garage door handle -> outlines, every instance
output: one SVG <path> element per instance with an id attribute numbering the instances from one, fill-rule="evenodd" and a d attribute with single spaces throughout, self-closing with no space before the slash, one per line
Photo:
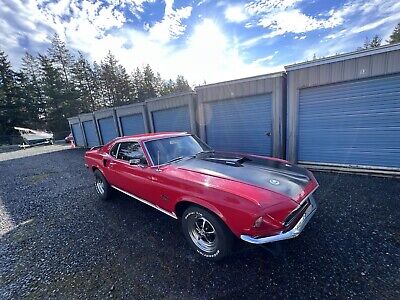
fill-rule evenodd
<path id="1" fill-rule="evenodd" d="M 265 132 L 266 137 L 267 136 L 271 136 L 271 132 Z"/>

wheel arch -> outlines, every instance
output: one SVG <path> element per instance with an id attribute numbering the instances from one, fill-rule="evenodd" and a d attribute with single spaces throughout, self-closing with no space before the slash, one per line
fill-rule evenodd
<path id="1" fill-rule="evenodd" d="M 233 229 L 230 225 L 223 213 L 217 208 L 213 205 L 206 201 L 198 199 L 189 199 L 185 198 L 187 199 L 182 199 L 180 200 L 175 204 L 174 211 L 178 219 L 181 219 L 183 213 L 188 207 L 192 206 L 196 206 L 206 210 L 213 214 L 217 216 L 232 234 L 237 235 Z"/>

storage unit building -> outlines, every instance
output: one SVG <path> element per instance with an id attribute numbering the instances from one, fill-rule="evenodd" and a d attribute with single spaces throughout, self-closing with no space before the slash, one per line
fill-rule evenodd
<path id="1" fill-rule="evenodd" d="M 117 107 L 115 110 L 119 129 L 121 135 L 123 136 L 139 134 L 145 133 L 149 132 L 149 129 L 147 120 L 146 109 L 145 105 L 141 103 L 142 104 L 134 104 Z"/>
<path id="2" fill-rule="evenodd" d="M 105 144 L 112 140 L 113 139 L 119 136 L 119 132 L 116 118 L 114 108 L 107 108 L 109 109 L 98 110 L 100 111 L 95 111 L 94 114 L 96 121 L 100 139 L 101 144 Z"/>
<path id="3" fill-rule="evenodd" d="M 68 118 L 68 120 L 71 132 L 72 133 L 75 145 L 79 147 L 84 147 L 85 145 L 85 141 L 83 133 L 82 128 L 80 121 L 78 117 L 71 117 L 73 118 Z"/>
<path id="4" fill-rule="evenodd" d="M 283 72 L 271 74 L 201 86 L 195 88 L 198 95 L 200 137 L 215 149 L 219 150 L 249 153 L 279 157 L 284 155 L 285 120 L 286 106 L 286 78 Z"/>
<path id="5" fill-rule="evenodd" d="M 361 170 L 366 169 L 384 172 L 400 171 L 400 43 L 363 51 L 355 52 L 293 65 L 285 67 L 288 73 L 288 149 L 287 154 L 289 160 L 307 165 L 316 165 L 328 168 L 349 168 Z"/>
<path id="6" fill-rule="evenodd" d="M 184 93 L 151 99 L 146 101 L 147 111 L 148 109 L 149 123 L 151 132 L 169 132 L 182 131 L 197 134 L 197 129 L 195 117 L 195 94 L 191 92 L 189 93 Z"/>
<path id="7" fill-rule="evenodd" d="M 83 114 L 79 115 L 79 118 L 81 122 L 84 136 L 86 144 L 84 145 L 87 147 L 92 147 L 100 145 L 100 141 L 96 125 L 95 126 L 95 121 L 94 114 L 92 113 L 86 113 L 88 114 Z"/>

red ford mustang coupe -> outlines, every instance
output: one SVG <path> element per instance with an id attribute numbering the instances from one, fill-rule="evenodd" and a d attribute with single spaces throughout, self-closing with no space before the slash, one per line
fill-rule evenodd
<path id="1" fill-rule="evenodd" d="M 99 148 L 88 150 L 85 155 L 86 166 L 94 172 L 96 192 L 102 200 L 109 199 L 113 190 L 118 190 L 176 219 L 181 219 L 184 235 L 193 249 L 203 256 L 213 260 L 221 259 L 229 254 L 235 236 L 249 243 L 262 244 L 293 238 L 299 235 L 316 211 L 316 204 L 312 194 L 318 186 L 314 176 L 307 170 L 279 159 L 259 156 L 216 152 L 195 136 L 187 133 L 158 133 L 130 136 L 118 138 Z"/>

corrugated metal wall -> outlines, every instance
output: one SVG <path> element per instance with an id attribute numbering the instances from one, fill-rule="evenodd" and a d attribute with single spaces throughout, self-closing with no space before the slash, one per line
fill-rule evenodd
<path id="1" fill-rule="evenodd" d="M 206 130 L 206 140 L 208 144 L 216 150 L 220 150 L 267 155 L 271 155 L 272 149 L 272 139 L 271 135 L 272 129 L 272 97 L 270 93 L 262 95 L 210 102 L 205 104 L 205 109 L 209 116 L 208 121 L 205 126 Z"/>
<path id="2" fill-rule="evenodd" d="M 178 131 L 191 132 L 190 116 L 189 111 L 189 105 L 172 108 L 154 111 L 151 114 L 152 116 L 154 132 L 171 132 Z"/>
<path id="3" fill-rule="evenodd" d="M 74 141 L 74 144 L 79 147 L 84 147 L 85 145 L 85 140 L 80 120 L 78 117 L 73 117 L 68 119 L 69 124 Z"/>
<path id="4" fill-rule="evenodd" d="M 75 145 L 79 147 L 84 147 L 85 145 L 84 137 L 80 123 L 74 123 L 76 124 L 71 124 L 71 132 L 73 136 Z"/>
<path id="5" fill-rule="evenodd" d="M 197 129 L 195 113 L 196 109 L 195 94 L 190 92 L 152 99 L 146 101 L 146 105 L 148 113 L 150 128 L 151 132 L 172 131 L 184 131 L 197 134 Z"/>
<path id="6" fill-rule="evenodd" d="M 297 161 L 320 164 L 332 164 L 336 166 L 350 165 L 367 166 L 378 169 L 399 168 L 399 134 L 398 130 L 400 59 L 400 44 L 396 44 L 359 52 L 350 53 L 285 67 L 288 74 L 278 73 L 196 87 L 196 93 L 185 93 L 149 100 L 144 103 L 115 108 L 117 131 L 120 135 L 160 131 L 187 131 L 198 134 L 202 139 L 219 149 L 267 154 L 271 153 L 274 157 L 285 157 L 293 162 Z M 81 122 L 85 146 L 92 146 L 100 142 L 98 131 L 103 131 L 101 127 L 110 127 L 111 123 L 94 122 L 93 114 L 79 115 L 80 121 L 70 119 L 71 131 L 79 130 L 74 124 Z M 260 134 L 272 132 L 269 140 Z M 105 140 L 112 137 L 100 135 Z"/>
<path id="7" fill-rule="evenodd" d="M 146 107 L 144 103 L 137 103 L 139 104 L 134 104 L 122 106 L 115 108 L 116 115 L 121 135 L 123 136 L 146 133 L 149 132 Z"/>
<path id="8" fill-rule="evenodd" d="M 286 79 L 284 72 L 276 73 L 197 87 L 196 91 L 198 95 L 200 130 L 200 137 L 212 146 L 220 150 L 245 152 L 283 157 L 285 152 L 285 123 L 286 95 L 285 91 Z"/>
<path id="9" fill-rule="evenodd" d="M 301 161 L 334 166 L 350 165 L 363 168 L 384 169 L 392 167 L 399 167 L 395 158 L 391 159 L 385 158 L 385 154 L 390 155 L 397 155 L 398 143 L 396 124 L 399 96 L 396 90 L 398 84 L 397 77 L 400 73 L 400 45 L 392 45 L 370 50 L 340 55 L 339 56 L 285 67 L 288 73 L 288 98 L 287 159 L 294 162 Z"/>
<path id="10" fill-rule="evenodd" d="M 330 163 L 344 165 L 375 166 L 400 168 L 400 75 L 395 75 L 354 81 L 332 85 L 301 89 L 299 99 L 299 136 L 298 161 L 305 163 Z"/>
<path id="11" fill-rule="evenodd" d="M 102 144 L 106 144 L 107 143 L 118 136 L 118 134 L 115 128 L 115 121 L 113 117 L 106 117 L 108 118 L 104 118 L 98 119 L 99 130 L 101 135 L 102 143 Z"/>
<path id="12" fill-rule="evenodd" d="M 96 120 L 97 124 L 98 131 L 100 136 L 100 140 L 101 144 L 105 144 L 112 140 L 120 135 L 119 132 L 116 120 L 115 112 L 114 108 L 107 108 L 109 109 L 105 109 L 94 112 L 94 116 Z"/>
<path id="13" fill-rule="evenodd" d="M 100 144 L 100 142 L 97 135 L 96 128 L 96 127 L 93 120 L 90 120 L 82 122 L 82 124 L 84 131 L 86 139 L 87 145 L 88 147 L 92 147 L 96 146 Z"/>
<path id="14" fill-rule="evenodd" d="M 144 125 L 143 114 L 140 113 L 136 114 L 128 115 L 120 117 L 122 135 L 124 136 L 138 134 L 145 133 L 146 131 Z"/>

